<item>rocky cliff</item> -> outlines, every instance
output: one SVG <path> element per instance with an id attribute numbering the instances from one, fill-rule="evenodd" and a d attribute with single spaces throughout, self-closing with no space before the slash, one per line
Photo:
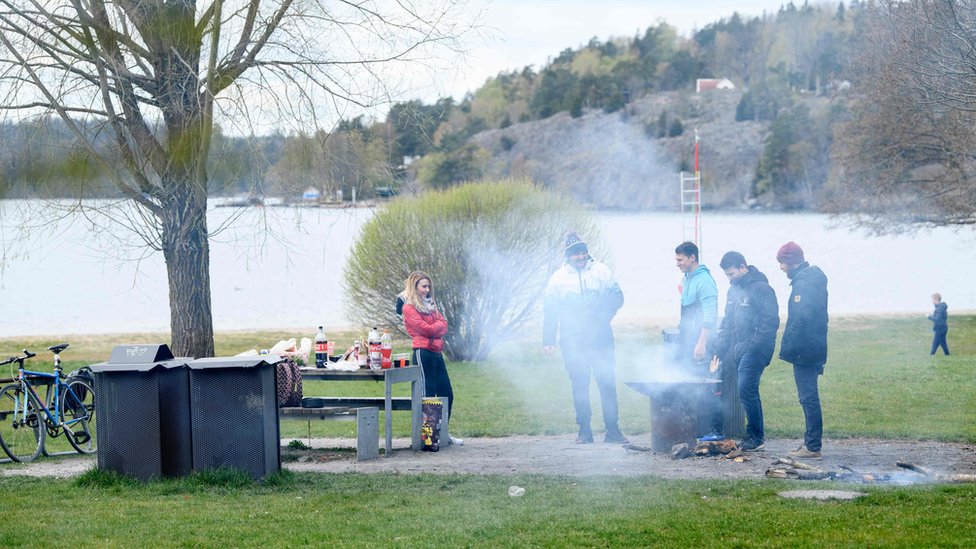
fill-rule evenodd
<path id="1" fill-rule="evenodd" d="M 604 208 L 677 210 L 679 202 L 679 171 L 694 169 L 694 135 L 697 128 L 699 136 L 699 166 L 702 173 L 704 207 L 736 207 L 746 203 L 762 149 L 766 122 L 735 122 L 735 110 L 742 93 L 736 90 L 711 90 L 701 93 L 675 92 L 654 94 L 635 100 L 624 110 L 612 113 L 592 109 L 576 119 L 563 112 L 548 118 L 483 132 L 472 137 L 473 142 L 490 153 L 490 159 L 482 169 L 486 177 L 526 176 L 552 189 L 568 193 L 590 206 Z M 668 120 L 679 120 L 685 130 L 676 137 L 658 137 L 658 123 L 663 111 Z"/>

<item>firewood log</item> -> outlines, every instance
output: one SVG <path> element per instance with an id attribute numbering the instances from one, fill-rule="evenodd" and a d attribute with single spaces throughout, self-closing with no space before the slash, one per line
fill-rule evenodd
<path id="1" fill-rule="evenodd" d="M 773 462 L 773 464 L 782 464 L 790 466 L 791 468 L 798 469 L 813 471 L 821 471 L 817 467 L 806 464 L 787 457 L 776 458 Z"/>
<path id="2" fill-rule="evenodd" d="M 824 471 L 796 470 L 795 475 L 796 478 L 802 480 L 818 480 L 827 479 L 832 477 L 833 473 Z"/>
<path id="3" fill-rule="evenodd" d="M 903 468 L 914 471 L 929 477 L 936 477 L 939 475 L 932 470 L 922 466 L 911 463 L 905 462 L 896 462 L 896 465 Z"/>

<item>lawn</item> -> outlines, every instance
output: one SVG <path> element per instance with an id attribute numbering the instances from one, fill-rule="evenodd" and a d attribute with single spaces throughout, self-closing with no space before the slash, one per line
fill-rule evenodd
<path id="1" fill-rule="evenodd" d="M 50 538 L 53 544 L 86 547 L 177 546 L 472 546 L 487 547 L 558 546 L 767 547 L 919 546 L 976 547 L 972 518 L 976 513 L 976 486 L 856 487 L 869 495 L 853 502 L 785 500 L 775 493 L 787 489 L 845 486 L 781 481 L 668 481 L 652 478 L 423 475 L 294 474 L 286 471 L 257 486 L 228 472 L 140 484 L 93 471 L 78 479 L 65 480 L 0 477 L 0 547 L 33 547 Z M 924 318 L 849 317 L 831 321 L 830 358 L 821 384 L 827 437 L 858 436 L 976 442 L 976 385 L 971 382 L 976 363 L 976 317 L 954 316 L 948 340 L 954 355 L 930 357 L 928 323 Z M 486 364 L 450 364 L 458 406 L 451 429 L 463 436 L 503 436 L 509 434 L 572 433 L 574 428 L 568 383 L 559 358 L 544 358 L 536 341 L 519 341 L 500 346 Z M 627 433 L 646 433 L 650 426 L 646 399 L 622 384 L 640 376 L 661 353 L 660 327 L 618 329 L 618 361 L 622 426 Z M 803 427 L 789 366 L 775 360 L 764 376 L 761 388 L 769 437 L 798 437 Z M 69 338 L 68 368 L 105 359 L 113 344 L 158 341 L 164 336 L 146 335 Z M 228 355 L 253 347 L 266 347 L 290 333 L 218 333 L 217 354 Z M 382 386 L 373 382 L 329 384 L 307 383 L 305 394 L 381 394 Z M 49 338 L 0 339 L 0 357 L 27 346 L 34 350 L 59 342 Z M 353 435 L 345 423 L 321 422 L 312 435 Z M 303 436 L 307 427 L 301 422 L 282 422 L 284 435 Z M 398 435 L 407 436 L 407 420 L 397 413 L 394 424 Z M 513 498 L 506 494 L 512 483 L 526 487 L 525 497 Z M 58 510 L 65 512 L 53 530 L 43 522 Z M 354 334 L 339 334 L 341 342 Z"/>
<path id="2" fill-rule="evenodd" d="M 651 478 L 421 475 L 293 474 L 286 472 L 261 486 L 228 474 L 137 484 L 94 472 L 73 480 L 0 478 L 4 502 L 0 512 L 0 547 L 34 547 L 44 543 L 82 547 L 475 547 L 610 547 L 633 546 L 680 547 L 972 547 L 976 541 L 970 518 L 976 514 L 976 486 L 942 486 L 864 489 L 869 495 L 852 502 L 789 500 L 775 494 L 798 486 L 786 481 L 667 481 Z M 510 497 L 506 492 L 511 484 L 527 488 L 524 497 Z M 44 509 L 64 511 L 60 517 L 39 513 Z M 54 528 L 45 522 L 46 517 L 57 522 Z"/>
<path id="3" fill-rule="evenodd" d="M 829 359 L 820 383 L 826 437 L 858 436 L 976 442 L 976 384 L 972 383 L 972 374 L 976 369 L 976 316 L 952 316 L 949 339 L 952 356 L 929 356 L 930 324 L 924 317 L 844 317 L 830 321 Z M 569 382 L 559 357 L 544 357 L 538 341 L 516 341 L 499 346 L 486 363 L 451 363 L 449 369 L 457 401 L 451 429 L 460 436 L 503 436 L 511 434 L 554 434 L 575 432 Z M 623 384 L 647 375 L 648 365 L 660 360 L 663 352 L 659 327 L 626 327 L 617 329 L 618 394 L 622 429 L 630 435 L 650 432 L 648 399 Z M 767 437 L 798 437 L 802 433 L 803 417 L 795 393 L 791 366 L 774 358 L 763 377 L 761 386 Z M 68 338 L 72 346 L 63 353 L 66 371 L 83 364 L 106 360 L 114 344 L 164 341 L 164 334 L 135 334 L 122 336 L 89 336 Z M 294 334 L 279 332 L 236 332 L 216 334 L 216 355 L 229 356 L 250 348 L 265 348 Z M 335 396 L 382 395 L 383 385 L 377 382 L 307 382 L 303 394 Z M 11 356 L 25 346 L 39 353 L 34 366 L 45 369 L 43 348 L 61 341 L 49 338 L 0 339 L 0 356 Z M 355 436 L 353 422 L 312 422 L 312 436 Z M 308 436 L 308 423 L 299 421 L 283 421 L 282 436 Z M 407 414 L 394 413 L 394 435 L 410 436 Z M 598 396 L 593 386 L 594 427 L 601 425 Z M 353 333 L 333 334 L 340 343 L 350 342 L 357 336 Z M 407 340 L 396 340 L 396 352 L 409 350 Z M 408 396 L 406 384 L 395 387 L 396 395 Z M 11 372 L 0 371 L 0 378 Z"/>

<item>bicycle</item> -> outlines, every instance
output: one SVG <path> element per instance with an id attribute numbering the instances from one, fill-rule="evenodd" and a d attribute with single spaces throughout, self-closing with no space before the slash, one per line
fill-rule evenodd
<path id="1" fill-rule="evenodd" d="M 54 354 L 54 373 L 49 373 L 26 370 L 24 366 L 25 361 L 37 355 L 24 348 L 23 356 L 13 357 L 1 362 L 0 366 L 17 363 L 18 374 L 13 383 L 0 388 L 0 446 L 13 461 L 26 462 L 36 459 L 45 449 L 45 437 L 55 438 L 63 433 L 71 446 L 79 453 L 90 454 L 96 451 L 95 422 L 95 394 L 92 385 L 87 381 L 76 376 L 65 377 L 61 365 L 60 353 L 70 344 L 64 343 L 47 348 Z M 36 387 L 46 385 L 46 392 L 43 400 Z"/>

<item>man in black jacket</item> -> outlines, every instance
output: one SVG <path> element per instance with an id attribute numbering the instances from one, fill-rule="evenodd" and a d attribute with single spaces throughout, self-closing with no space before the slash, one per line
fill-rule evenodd
<path id="1" fill-rule="evenodd" d="M 729 251 L 721 258 L 720 266 L 730 281 L 724 317 L 720 325 L 715 355 L 725 366 L 736 368 L 739 396 L 746 414 L 747 422 L 746 437 L 738 444 L 743 451 L 756 451 L 764 448 L 764 427 L 762 405 L 759 392 L 760 378 L 765 368 L 771 362 L 779 321 L 779 312 L 775 292 L 769 284 L 767 277 L 754 266 L 749 266 L 741 252 Z"/>
<path id="2" fill-rule="evenodd" d="M 818 267 L 810 265 L 804 258 L 803 250 L 792 240 L 781 247 L 776 256 L 782 270 L 791 280 L 791 292 L 788 303 L 788 317 L 780 345 L 779 358 L 792 364 L 799 400 L 804 413 L 806 427 L 803 444 L 797 450 L 787 453 L 792 458 L 821 459 L 823 423 L 818 388 L 818 376 L 823 374 L 827 353 L 828 296 L 826 275 Z"/>

